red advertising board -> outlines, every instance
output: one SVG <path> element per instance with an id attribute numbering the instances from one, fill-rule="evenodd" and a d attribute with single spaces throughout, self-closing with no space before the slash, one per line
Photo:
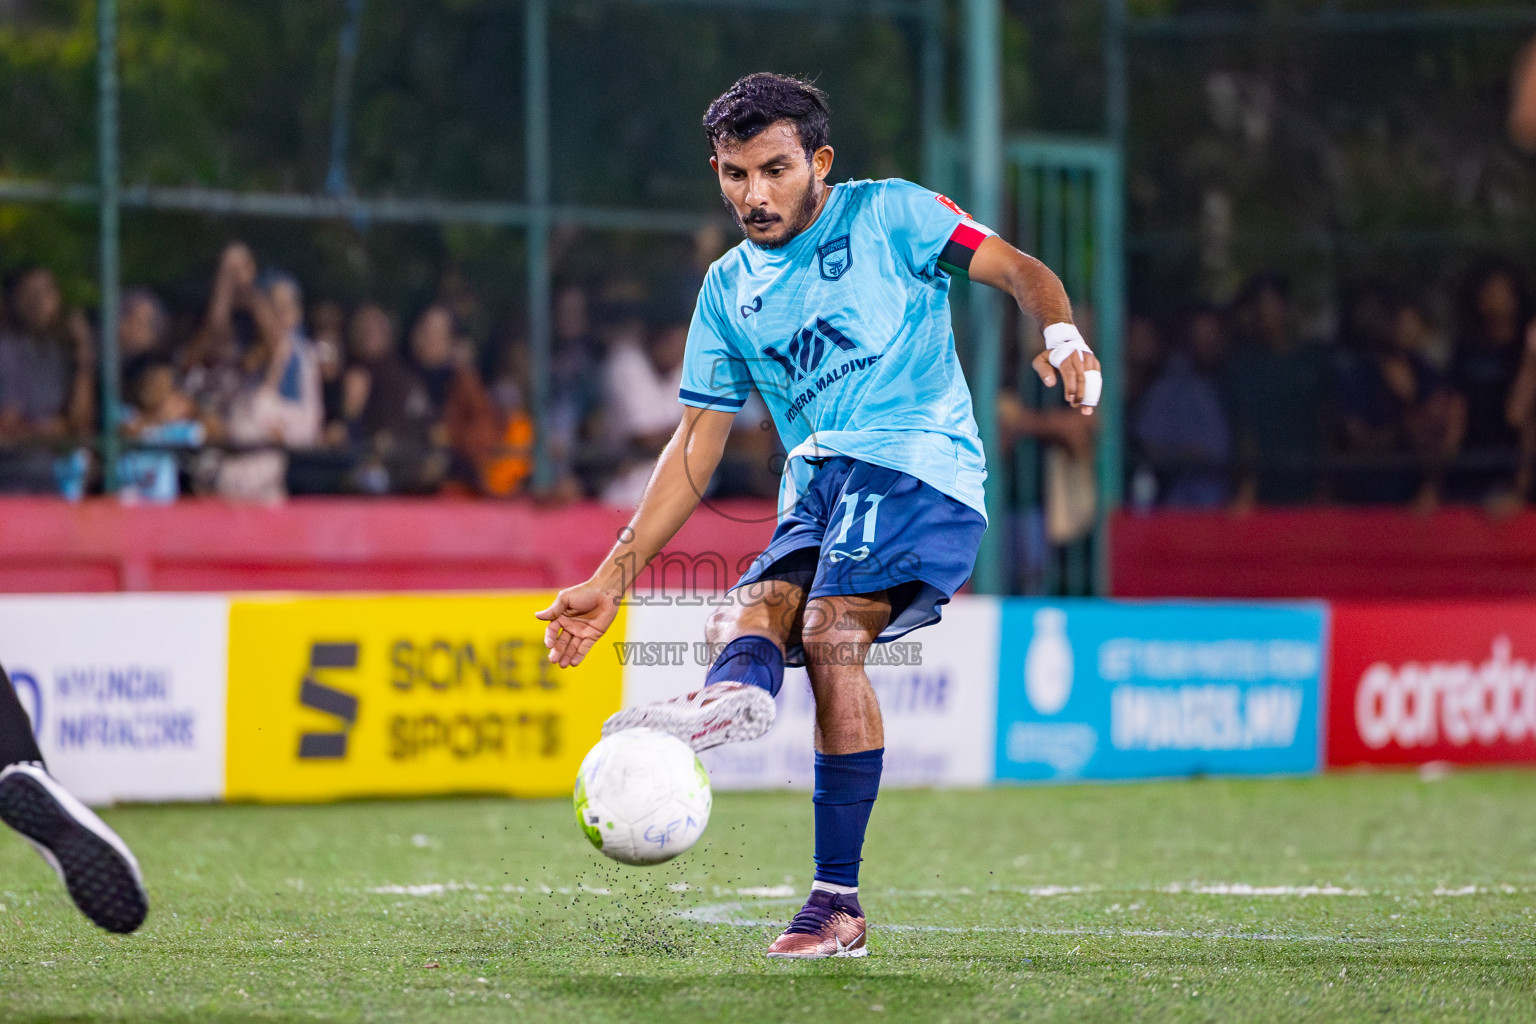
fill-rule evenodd
<path id="1" fill-rule="evenodd" d="M 1433 761 L 1460 763 L 1536 763 L 1536 601 L 1415 604 L 1334 603 L 1332 614 L 1332 649 L 1328 690 L 1326 757 L 1329 766 L 1422 764 Z"/>

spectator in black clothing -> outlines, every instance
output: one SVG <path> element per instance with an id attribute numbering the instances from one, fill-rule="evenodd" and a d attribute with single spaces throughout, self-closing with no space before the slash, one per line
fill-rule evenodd
<path id="1" fill-rule="evenodd" d="M 1491 260 L 1474 268 L 1466 277 L 1458 299 L 1458 329 L 1451 369 L 1452 382 L 1466 402 L 1466 433 L 1461 466 L 1448 483 L 1455 498 L 1488 503 L 1495 509 L 1525 500 L 1517 487 L 1522 448 L 1531 418 L 1529 409 L 1512 408 L 1516 381 L 1525 358 L 1523 341 L 1533 313 L 1531 296 L 1519 271 L 1511 264 Z"/>
<path id="2" fill-rule="evenodd" d="M 1353 457 L 1335 475 L 1335 492 L 1346 501 L 1374 503 L 1412 503 L 1423 512 L 1439 504 L 1445 466 L 1459 445 L 1465 418 L 1465 405 L 1443 377 L 1422 356 L 1402 346 L 1400 304 L 1384 287 L 1368 284 L 1357 290 L 1347 304 L 1336 384 L 1339 447 L 1342 454 Z"/>
<path id="3" fill-rule="evenodd" d="M 1233 310 L 1238 344 L 1227 372 L 1228 407 L 1233 417 L 1241 472 L 1236 503 L 1240 511 L 1256 503 L 1285 504 L 1312 501 L 1317 495 L 1317 462 L 1322 432 L 1322 414 L 1328 379 L 1327 355 L 1320 346 L 1302 345 L 1294 327 L 1288 281 L 1280 275 L 1262 274 L 1249 281 Z"/>
<path id="4" fill-rule="evenodd" d="M 1227 347 L 1225 323 L 1219 310 L 1200 306 L 1185 316 L 1177 346 L 1130 416 L 1131 432 L 1140 452 L 1157 476 L 1159 501 L 1163 505 L 1206 508 L 1226 505 L 1231 496 L 1232 430 L 1219 385 Z"/>
<path id="5" fill-rule="evenodd" d="M 431 440 L 435 448 L 449 457 L 447 488 L 456 493 L 482 493 L 484 469 L 489 465 L 498 441 L 498 416 L 493 402 L 476 369 L 473 346 L 461 331 L 453 313 L 445 304 L 435 303 L 420 314 L 412 329 L 410 340 L 411 357 L 427 391 L 432 408 Z"/>
<path id="6" fill-rule="evenodd" d="M 397 350 L 394 321 L 375 303 L 365 303 L 354 310 L 349 333 L 351 362 L 343 379 L 343 414 L 351 441 L 365 458 L 360 488 L 369 492 L 424 493 L 435 491 L 446 471 L 446 459 L 432 445 L 430 435 L 434 415 L 428 390 L 418 374 L 402 359 Z"/>
<path id="7" fill-rule="evenodd" d="M 342 413 L 343 397 L 343 379 L 345 367 L 345 334 L 347 318 L 343 307 L 335 301 L 322 301 L 311 306 L 308 316 L 310 335 L 314 344 L 319 371 L 324 419 L 322 442 L 329 447 L 345 446 L 346 428 Z"/>
<path id="8" fill-rule="evenodd" d="M 587 292 L 579 286 L 571 285 L 559 290 L 555 297 L 553 313 L 553 346 L 544 416 L 547 427 L 546 453 L 552 464 L 552 475 L 559 497 L 575 497 L 579 492 L 576 482 L 581 459 L 577 450 L 591 435 L 593 417 L 602 411 L 601 367 L 604 347 L 593 329 Z"/>

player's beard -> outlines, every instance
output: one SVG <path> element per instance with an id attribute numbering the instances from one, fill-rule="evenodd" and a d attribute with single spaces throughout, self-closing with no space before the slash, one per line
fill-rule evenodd
<path id="1" fill-rule="evenodd" d="M 788 223 L 788 229 L 782 237 L 771 242 L 752 241 L 761 249 L 774 250 L 786 246 L 808 227 L 815 218 L 819 208 L 816 186 L 818 181 L 813 178 L 796 204 L 792 214 L 792 218 Z M 751 241 L 747 228 L 747 220 L 740 215 L 734 203 L 722 192 L 721 197 L 740 230 Z"/>

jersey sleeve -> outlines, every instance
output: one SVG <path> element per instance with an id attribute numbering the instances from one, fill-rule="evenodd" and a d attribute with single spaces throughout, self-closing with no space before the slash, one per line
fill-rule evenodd
<path id="1" fill-rule="evenodd" d="M 679 400 L 685 405 L 734 413 L 742 409 L 753 386 L 750 370 L 733 341 L 720 316 L 716 282 L 712 274 L 701 291 L 690 325 L 685 351 L 679 395 Z"/>
<path id="2" fill-rule="evenodd" d="M 977 223 L 949 198 L 903 180 L 893 179 L 886 182 L 882 196 L 884 219 L 892 242 L 900 258 L 915 275 L 929 277 L 938 272 L 966 274 L 976 250 L 985 238 L 996 233 Z"/>

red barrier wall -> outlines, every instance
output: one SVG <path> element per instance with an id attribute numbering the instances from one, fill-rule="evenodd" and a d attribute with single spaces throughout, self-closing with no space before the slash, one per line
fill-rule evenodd
<path id="1" fill-rule="evenodd" d="M 120 590 L 381 589 L 456 589 L 554 586 L 589 575 L 629 515 L 594 503 L 544 509 L 531 504 L 436 500 L 297 499 L 273 509 L 194 500 L 170 506 L 126 507 L 107 499 L 73 505 L 55 499 L 0 498 L 0 592 L 83 592 Z M 1221 513 L 1119 514 L 1112 523 L 1114 594 L 1126 597 L 1431 598 L 1536 597 L 1536 512 L 1497 522 L 1474 510 L 1448 510 L 1427 518 L 1400 511 L 1301 509 L 1264 511 L 1240 519 Z M 699 509 L 669 550 L 694 555 L 718 551 L 730 575 L 765 545 L 772 531 L 773 509 L 769 502 L 728 502 Z"/>
<path id="2" fill-rule="evenodd" d="M 1428 605 L 1337 603 L 1332 610 L 1325 762 L 1332 767 L 1379 764 L 1536 762 L 1536 601 L 1491 603 L 1451 602 Z"/>
<path id="3" fill-rule="evenodd" d="M 1113 594 L 1122 597 L 1364 598 L 1466 599 L 1536 596 L 1536 511 L 1497 521 L 1474 509 L 1450 509 L 1424 517 L 1403 510 L 1321 509 L 1264 510 L 1239 518 L 1226 513 L 1162 512 L 1149 515 L 1118 513 L 1111 523 Z"/>
<path id="4" fill-rule="evenodd" d="M 296 499 L 280 507 L 266 508 L 193 500 L 169 506 L 124 506 L 106 498 L 74 505 L 56 499 L 0 498 L 0 593 L 132 591 L 347 590 L 420 590 L 555 587 L 581 581 L 593 571 L 629 518 L 629 511 L 589 504 L 544 509 L 530 504 L 435 500 Z M 719 553 L 695 573 L 709 589 L 735 581 L 713 579 L 721 571 L 733 573 L 766 545 L 773 528 L 772 502 L 723 502 L 701 508 L 667 549 L 693 559 Z M 666 581 L 675 587 L 691 570 L 679 559 L 666 568 Z"/>

